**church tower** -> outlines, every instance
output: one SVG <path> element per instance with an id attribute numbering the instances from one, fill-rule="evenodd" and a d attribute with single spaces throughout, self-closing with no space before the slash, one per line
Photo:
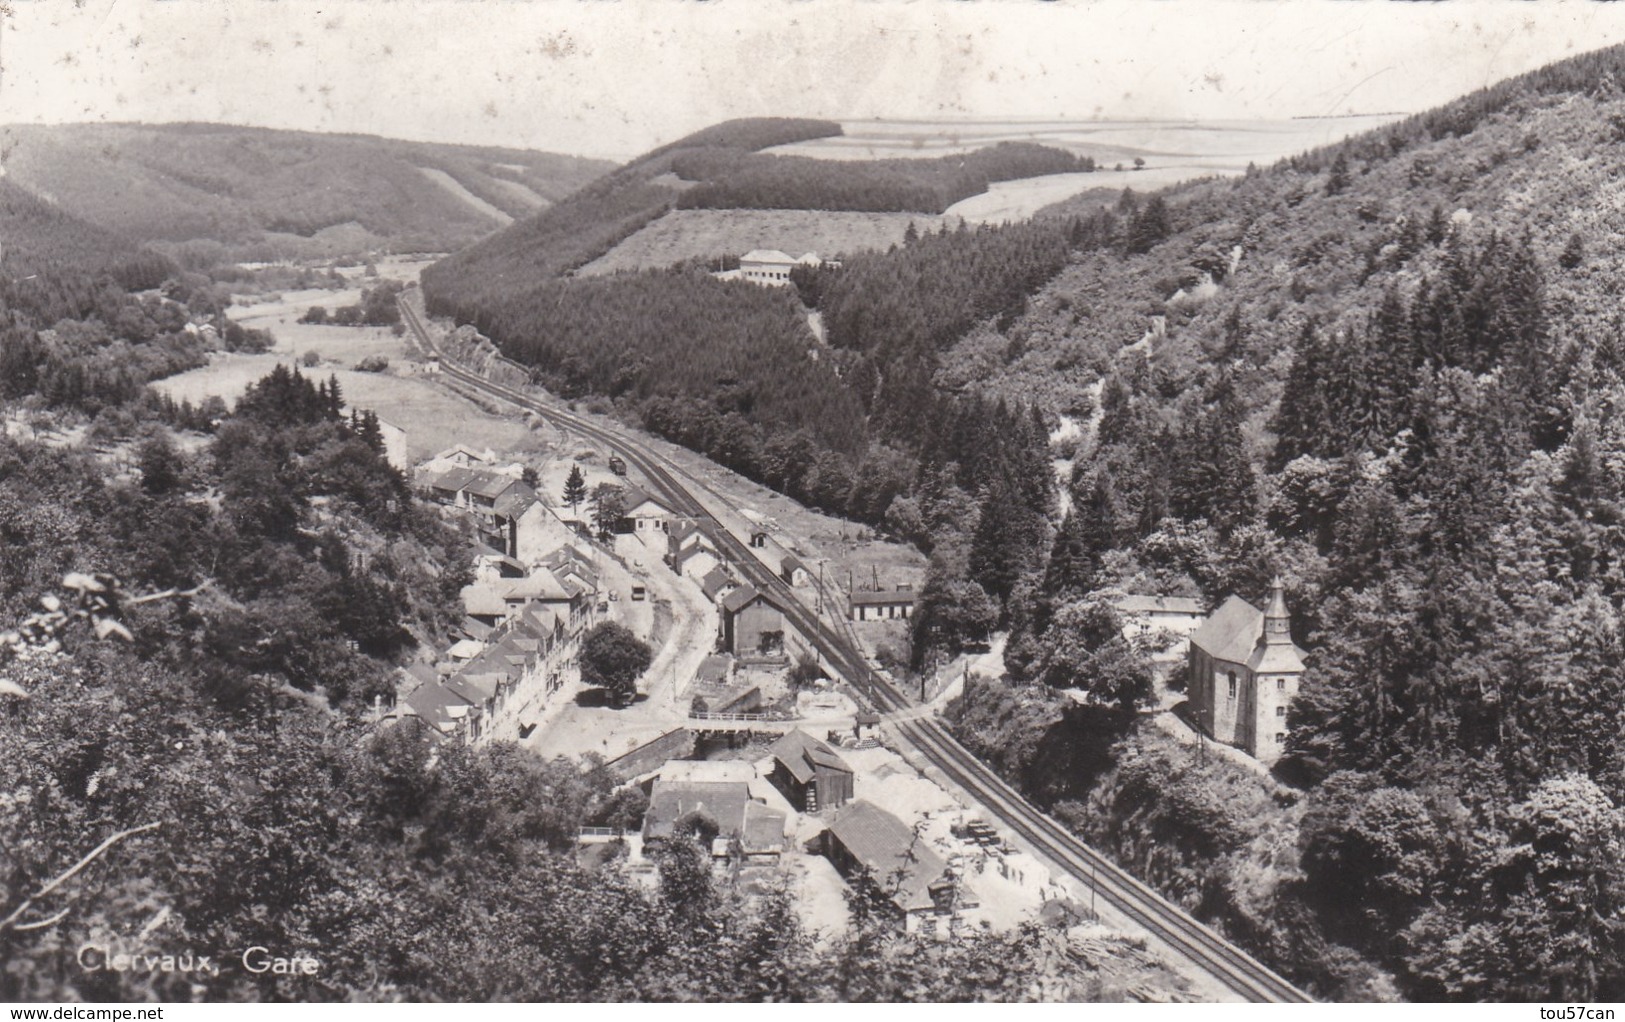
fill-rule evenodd
<path id="1" fill-rule="evenodd" d="M 1266 609 L 1262 639 L 1263 643 L 1270 645 L 1291 644 L 1290 623 L 1290 615 L 1284 599 L 1284 586 L 1279 574 L 1271 582 L 1271 595 Z"/>

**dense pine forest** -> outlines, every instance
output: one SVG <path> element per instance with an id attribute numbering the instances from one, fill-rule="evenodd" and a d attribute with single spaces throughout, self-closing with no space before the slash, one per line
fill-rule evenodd
<path id="1" fill-rule="evenodd" d="M 994 182 L 1065 173 L 1094 171 L 1094 160 L 1059 149 L 1028 143 L 1006 142 L 972 152 L 933 159 L 827 160 L 726 149 L 692 149 L 679 154 L 670 167 L 682 179 L 699 183 L 684 192 L 677 203 L 682 208 L 796 209 L 942 213 L 959 200 L 982 193 Z"/>
<path id="2" fill-rule="evenodd" d="M 1008 359 L 997 391 L 1037 389 L 1091 419 L 1074 452 L 1069 514 L 1057 526 L 1047 561 L 1003 602 L 1008 680 L 977 685 L 957 710 L 962 733 L 1078 828 L 1305 983 L 1330 995 L 1462 999 L 1619 998 L 1625 967 L 1625 782 L 1620 641 L 1619 406 L 1625 374 L 1612 277 L 1620 255 L 1612 199 L 1624 153 L 1625 98 L 1613 83 L 1625 55 L 1615 50 L 1577 59 L 1349 143 L 1229 182 L 1200 183 L 1162 196 L 1163 237 L 1137 245 L 1131 228 L 1150 204 L 1135 195 L 1076 224 L 1074 257 L 1012 323 L 978 325 L 945 361 Z M 1171 746 L 1118 710 L 1150 696 L 1148 651 L 1123 640 L 1108 597 L 1126 591 L 1261 600 L 1273 572 L 1285 576 L 1298 640 L 1310 650 L 1309 676 L 1289 716 L 1289 749 L 1275 789 Z M 1067 710 L 1045 693 L 1053 686 L 1085 689 L 1101 711 Z M 1065 375 L 1062 365 L 1088 366 L 1103 377 L 1097 396 Z M 1274 834 L 1233 809 L 1250 802 Z M 1036 730 L 1023 741 L 1011 722 L 1025 720 Z"/>

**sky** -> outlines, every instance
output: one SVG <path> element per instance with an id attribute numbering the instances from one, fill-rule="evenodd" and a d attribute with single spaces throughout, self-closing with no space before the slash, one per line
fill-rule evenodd
<path id="1" fill-rule="evenodd" d="M 0 0 L 0 105 L 0 122 L 209 121 L 515 147 L 624 159 L 714 122 L 740 116 L 815 116 L 836 119 L 1256 119 L 1422 110 L 1518 72 L 1625 39 L 1625 5 L 1464 0 L 1436 4 L 1335 0 L 710 0 Z"/>

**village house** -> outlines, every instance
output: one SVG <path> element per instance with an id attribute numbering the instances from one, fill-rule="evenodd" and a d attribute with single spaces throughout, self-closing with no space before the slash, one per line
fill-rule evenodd
<path id="1" fill-rule="evenodd" d="M 521 688 L 539 688 L 543 699 L 556 694 L 564 685 L 564 666 L 569 652 L 564 624 L 552 611 L 541 608 L 527 608 L 491 630 L 486 641 L 464 639 L 453 645 L 439 668 L 417 663 L 403 670 L 402 687 L 407 689 L 402 716 L 417 716 L 440 734 L 468 745 L 491 735 L 492 724 Z"/>
<path id="2" fill-rule="evenodd" d="M 667 530 L 676 515 L 656 498 L 636 486 L 628 486 L 625 491 L 625 508 L 622 527 L 628 531 L 638 534 Z"/>
<path id="3" fill-rule="evenodd" d="M 535 490 L 515 476 L 503 472 L 463 467 L 454 467 L 427 474 L 423 486 L 432 500 L 463 511 L 472 517 L 481 539 L 495 551 L 522 559 L 521 549 L 534 550 L 541 540 L 521 540 L 521 522 L 542 502 Z M 531 532 L 542 531 L 547 525 L 544 508 L 530 515 Z"/>
<path id="4" fill-rule="evenodd" d="M 496 627 L 513 618 L 526 608 L 541 607 L 553 611 L 573 636 L 590 622 L 595 609 L 596 590 L 575 580 L 587 577 L 588 573 L 577 565 L 565 573 L 571 577 L 561 579 L 555 570 L 540 566 L 522 578 L 497 578 L 471 584 L 461 591 L 465 615 L 484 625 Z"/>
<path id="5" fill-rule="evenodd" d="M 464 444 L 459 443 L 435 455 L 431 462 L 466 468 L 475 467 L 489 467 L 495 464 L 495 453 L 489 449 L 481 451 Z"/>
<path id="6" fill-rule="evenodd" d="M 735 851 L 748 860 L 777 860 L 784 851 L 787 819 L 783 812 L 751 797 L 748 784 L 743 782 L 671 781 L 656 778 L 651 789 L 642 833 L 645 843 L 669 841 L 677 836 L 678 825 L 687 821 L 712 824 L 717 828 L 710 852 L 717 858 L 725 858 Z"/>
<path id="7" fill-rule="evenodd" d="M 774 763 L 768 779 L 784 795 L 791 805 L 808 814 L 817 814 L 826 809 L 836 809 L 850 801 L 854 793 L 854 774 L 852 768 L 827 744 L 797 728 L 789 731 L 768 749 Z"/>
<path id="8" fill-rule="evenodd" d="M 579 589 L 584 603 L 591 604 L 597 602 L 600 592 L 600 576 L 590 557 L 573 545 L 564 545 L 536 561 L 535 568 L 549 572 L 565 586 L 573 585 Z"/>
<path id="9" fill-rule="evenodd" d="M 681 519 L 672 524 L 667 536 L 667 551 L 664 561 L 678 574 L 699 581 L 721 564 L 710 540 L 692 519 Z"/>
<path id="10" fill-rule="evenodd" d="M 1205 621 L 1205 610 L 1201 601 L 1186 597 L 1169 597 L 1130 594 L 1114 599 L 1111 604 L 1121 618 L 1124 638 L 1150 637 L 1161 633 L 1169 641 L 1166 648 L 1154 654 L 1152 659 L 1173 662 L 1186 660 L 1189 647 L 1189 636 Z"/>
<path id="11" fill-rule="evenodd" d="M 707 572 L 699 581 L 702 590 L 712 603 L 719 604 L 729 594 L 739 588 L 739 584 L 721 564 Z"/>
<path id="12" fill-rule="evenodd" d="M 849 607 L 851 620 L 858 622 L 866 621 L 907 619 L 911 617 L 916 601 L 916 592 L 910 588 L 899 587 L 894 590 L 864 591 L 852 592 L 849 597 Z"/>
<path id="13" fill-rule="evenodd" d="M 1304 671 L 1304 651 L 1293 642 L 1280 578 L 1274 580 L 1267 609 L 1261 611 L 1236 595 L 1225 601 L 1206 622 L 1190 634 L 1188 703 L 1197 726 L 1217 740 L 1242 749 L 1263 763 L 1272 764 L 1282 755 L 1287 737 L 1287 709 L 1299 691 Z"/>
<path id="14" fill-rule="evenodd" d="M 896 817 L 869 802 L 854 801 L 837 812 L 821 839 L 824 853 L 850 883 L 863 884 L 893 907 L 907 933 L 951 934 L 960 910 L 973 907 L 968 890 L 960 884 L 945 862 L 915 831 Z"/>

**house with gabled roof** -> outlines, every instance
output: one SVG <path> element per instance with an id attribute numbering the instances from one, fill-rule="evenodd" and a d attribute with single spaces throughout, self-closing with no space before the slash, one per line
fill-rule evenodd
<path id="1" fill-rule="evenodd" d="M 444 686 L 437 679 L 435 683 L 421 685 L 407 694 L 402 701 L 409 715 L 419 717 L 439 735 L 466 740 L 466 735 L 477 724 L 479 712 L 475 706 Z"/>
<path id="2" fill-rule="evenodd" d="M 1190 636 L 1206 619 L 1205 605 L 1200 600 L 1190 597 L 1127 594 L 1111 599 L 1111 605 L 1117 612 L 1122 623 L 1124 638 L 1159 638 L 1163 647 L 1153 655 L 1153 659 L 1177 663 L 1187 658 Z"/>
<path id="3" fill-rule="evenodd" d="M 749 584 L 727 593 L 720 602 L 722 648 L 736 657 L 756 659 L 783 659 L 787 657 L 786 640 L 786 623 L 783 610 L 775 600 Z"/>
<path id="4" fill-rule="evenodd" d="M 719 565 L 708 572 L 699 580 L 702 590 L 710 601 L 720 604 L 722 599 L 739 587 L 739 583 L 723 566 Z"/>
<path id="5" fill-rule="evenodd" d="M 929 844 L 902 820 L 866 801 L 858 800 L 837 811 L 821 838 L 824 853 L 850 883 L 864 885 L 894 908 L 907 933 L 951 931 L 959 911 L 973 906 L 970 892 Z"/>
<path id="6" fill-rule="evenodd" d="M 634 533 L 643 533 L 667 530 L 675 516 L 672 510 L 660 500 L 636 485 L 628 485 L 624 492 L 624 506 L 623 527 Z"/>
<path id="7" fill-rule="evenodd" d="M 815 814 L 844 805 L 854 797 L 854 773 L 851 767 L 826 743 L 797 728 L 788 732 L 768 749 L 774 763 L 767 779 L 783 793 L 792 806 L 808 814 Z"/>
<path id="8" fill-rule="evenodd" d="M 463 467 L 489 466 L 495 462 L 495 454 L 490 450 L 479 451 L 461 442 L 436 454 L 432 460 L 436 462 L 444 462 Z"/>
<path id="9" fill-rule="evenodd" d="M 740 257 L 740 275 L 746 280 L 763 285 L 782 286 L 791 283 L 791 271 L 799 266 L 816 268 L 826 263 L 814 252 L 808 252 L 797 258 L 777 249 L 755 249 Z"/>
<path id="10" fill-rule="evenodd" d="M 791 553 L 785 553 L 780 562 L 779 577 L 787 584 L 793 587 L 803 587 L 812 584 L 812 575 L 801 560 L 795 555 Z"/>
<path id="11" fill-rule="evenodd" d="M 1188 697 L 1195 724 L 1215 739 L 1244 750 L 1264 764 L 1272 764 L 1281 756 L 1287 739 L 1287 710 L 1302 685 L 1305 652 L 1290 637 L 1290 618 L 1279 577 L 1273 582 L 1268 607 L 1262 611 L 1237 596 L 1231 596 L 1190 636 Z"/>
<path id="12" fill-rule="evenodd" d="M 788 818 L 783 812 L 751 797 L 748 784 L 744 782 L 697 781 L 656 779 L 651 789 L 643 829 L 644 842 L 669 841 L 680 837 L 679 825 L 692 818 L 708 820 L 718 828 L 711 850 L 714 857 L 723 858 L 736 850 L 748 859 L 777 859 L 784 850 Z"/>

